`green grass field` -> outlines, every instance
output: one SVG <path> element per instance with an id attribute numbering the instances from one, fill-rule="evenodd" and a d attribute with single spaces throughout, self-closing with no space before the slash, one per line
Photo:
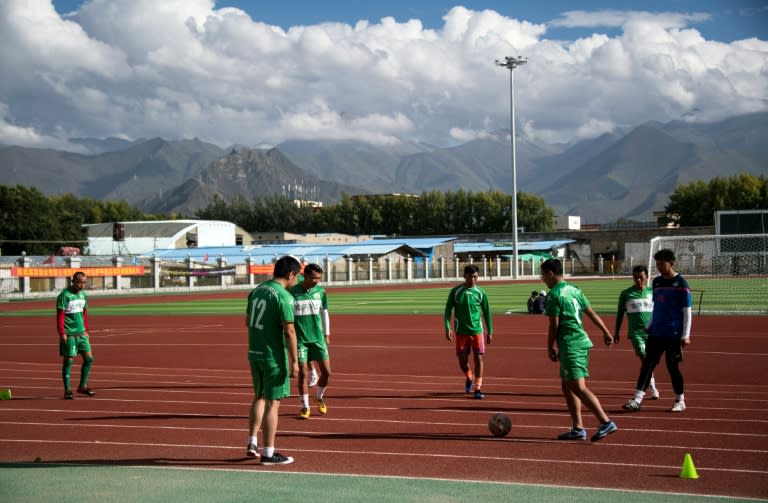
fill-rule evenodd
<path id="1" fill-rule="evenodd" d="M 331 311 L 336 314 L 442 314 L 450 286 L 441 285 L 427 288 L 414 288 L 406 286 L 375 291 L 336 287 L 329 288 L 329 299 Z M 689 281 L 693 296 L 694 314 L 768 314 L 768 278 L 718 279 L 692 277 Z M 147 297 L 146 303 L 102 306 L 91 308 L 91 315 L 187 315 L 200 314 L 243 315 L 247 293 L 243 292 L 242 298 L 233 298 L 190 300 L 186 297 L 161 303 L 153 302 L 151 296 Z M 526 301 L 532 290 L 546 289 L 544 283 L 505 283 L 480 282 L 481 286 L 488 292 L 494 314 L 526 312 Z M 601 314 L 615 314 L 618 296 L 621 290 L 632 285 L 629 278 L 611 279 L 585 279 L 573 278 L 569 282 L 582 288 L 595 310 Z M 20 310 L 0 315 L 50 315 L 50 309 L 24 310 L 20 304 Z"/>

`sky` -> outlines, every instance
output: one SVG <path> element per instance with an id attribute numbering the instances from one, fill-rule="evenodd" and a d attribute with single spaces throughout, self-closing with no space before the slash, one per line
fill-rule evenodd
<path id="1" fill-rule="evenodd" d="M 528 62 L 514 70 L 516 135 L 525 140 L 548 143 L 574 141 L 652 120 L 710 122 L 734 115 L 768 110 L 768 0 L 518 1 L 389 0 L 385 2 L 258 0 L 2 0 L 0 10 L 0 144 L 78 151 L 71 138 L 196 138 L 220 145 L 271 146 L 289 139 L 358 140 L 386 146 L 405 139 L 446 147 L 510 129 L 510 71 L 493 63 L 504 56 L 527 56 Z"/>

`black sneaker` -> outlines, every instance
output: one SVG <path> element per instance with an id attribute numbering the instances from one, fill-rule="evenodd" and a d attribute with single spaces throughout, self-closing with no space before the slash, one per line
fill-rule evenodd
<path id="1" fill-rule="evenodd" d="M 294 462 L 294 458 L 289 456 L 285 456 L 275 451 L 271 457 L 266 457 L 262 455 L 260 464 L 265 466 L 290 464 Z"/>
<path id="2" fill-rule="evenodd" d="M 474 398 L 477 399 L 483 399 L 485 398 L 485 394 L 479 390 L 475 390 L 474 394 Z"/>
<path id="3" fill-rule="evenodd" d="M 77 392 L 79 394 L 90 396 L 94 396 L 97 394 L 91 388 L 87 387 L 78 387 Z"/>
<path id="4" fill-rule="evenodd" d="M 246 451 L 246 455 L 247 457 L 251 457 L 253 458 L 258 457 L 259 453 L 258 452 L 257 446 L 251 443 L 250 442 L 247 446 Z"/>
<path id="5" fill-rule="evenodd" d="M 74 398 L 74 393 L 70 390 L 66 390 L 64 396 L 65 399 L 69 400 L 73 400 Z"/>

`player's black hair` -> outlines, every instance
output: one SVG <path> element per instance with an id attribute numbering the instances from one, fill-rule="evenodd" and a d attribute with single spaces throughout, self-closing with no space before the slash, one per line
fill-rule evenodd
<path id="1" fill-rule="evenodd" d="M 305 275 L 307 271 L 308 271 L 320 274 L 324 273 L 323 272 L 323 270 L 321 266 L 317 264 L 312 263 L 305 265 L 304 269 Z"/>
<path id="2" fill-rule="evenodd" d="M 535 290 L 533 291 L 532 291 L 531 295 L 534 296 L 538 296 L 539 294 L 539 292 Z"/>
<path id="3" fill-rule="evenodd" d="M 559 276 L 563 276 L 563 268 L 562 264 L 560 260 L 555 258 L 550 258 L 543 262 L 540 266 L 541 270 L 547 270 L 553 272 L 554 275 Z"/>
<path id="4" fill-rule="evenodd" d="M 283 278 L 288 279 L 291 272 L 298 274 L 301 268 L 299 261 L 295 257 L 287 255 L 282 257 L 275 263 L 273 275 L 276 278 Z"/>
<path id="5" fill-rule="evenodd" d="M 661 249 L 654 254 L 654 259 L 656 260 L 673 263 L 675 262 L 675 255 L 673 251 L 669 249 Z"/>
<path id="6" fill-rule="evenodd" d="M 647 277 L 648 275 L 648 270 L 646 266 L 642 265 L 637 265 L 633 267 L 632 272 L 633 274 L 640 273 L 645 273 Z"/>
<path id="7" fill-rule="evenodd" d="M 464 275 L 471 274 L 479 274 L 479 269 L 476 265 L 472 264 L 464 266 Z"/>
<path id="8" fill-rule="evenodd" d="M 79 279 L 86 277 L 86 273 L 82 271 L 78 271 L 74 273 L 72 277 L 72 281 L 73 283 L 77 281 Z"/>

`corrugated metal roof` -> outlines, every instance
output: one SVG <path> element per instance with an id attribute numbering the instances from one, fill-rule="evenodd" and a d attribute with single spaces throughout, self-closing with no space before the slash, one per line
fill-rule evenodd
<path id="1" fill-rule="evenodd" d="M 514 247 L 512 242 L 472 242 L 468 243 L 454 243 L 454 253 L 502 253 L 506 251 L 512 251 Z M 542 251 L 546 251 L 563 246 L 569 243 L 575 242 L 575 240 L 549 240 L 545 241 L 524 241 L 518 242 L 518 252 Z"/>
<path id="2" fill-rule="evenodd" d="M 289 255 L 309 261 L 320 262 L 327 256 L 332 262 L 344 256 L 361 256 L 370 255 L 375 257 L 387 254 L 403 248 L 403 252 L 415 256 L 421 254 L 418 250 L 401 242 L 387 244 L 362 244 L 358 243 L 335 245 L 282 244 L 276 245 L 256 245 L 240 247 L 207 247 L 161 250 L 153 252 L 159 259 L 185 261 L 189 255 L 197 262 L 203 261 L 214 262 L 221 256 L 225 258 L 228 264 L 235 264 L 244 263 L 248 255 L 257 263 L 270 263 L 274 258 Z"/>
<path id="3" fill-rule="evenodd" d="M 456 237 L 447 236 L 443 237 L 426 237 L 422 238 L 416 237 L 391 238 L 381 239 L 373 239 L 360 242 L 356 244 L 404 244 L 417 249 L 431 248 L 445 244 L 447 242 L 454 241 Z"/>

